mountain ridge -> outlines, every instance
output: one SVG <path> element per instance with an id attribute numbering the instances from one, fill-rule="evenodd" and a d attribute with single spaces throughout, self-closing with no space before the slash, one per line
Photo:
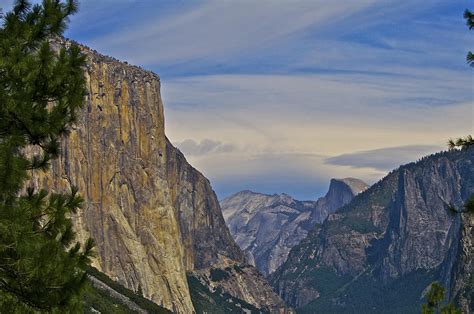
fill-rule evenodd
<path id="1" fill-rule="evenodd" d="M 446 202 L 460 207 L 474 189 L 474 149 L 441 152 L 427 156 L 416 162 L 410 163 L 399 167 L 331 215 L 322 225 L 316 226 L 300 244 L 292 249 L 286 262 L 273 274 L 271 281 L 277 292 L 291 305 L 299 309 L 302 313 L 320 311 L 331 313 L 339 313 L 359 311 L 374 312 L 386 311 L 414 313 L 418 311 L 423 292 L 433 280 L 441 281 L 448 291 L 452 300 L 464 291 L 470 279 L 464 280 L 464 288 L 455 283 L 455 278 L 463 272 L 472 278 L 472 264 L 465 269 L 452 273 L 458 258 L 452 258 L 450 251 L 459 256 L 459 247 L 466 247 L 467 260 L 472 259 L 474 252 L 467 237 L 472 231 L 463 215 L 451 215 L 446 208 Z M 457 291 L 452 290 L 452 286 L 457 286 Z M 388 310 L 385 304 L 392 304 Z M 470 303 L 469 299 L 464 304 Z"/>
<path id="2" fill-rule="evenodd" d="M 238 245 L 246 252 L 248 261 L 257 267 L 263 274 L 267 276 L 279 267 L 284 261 L 290 249 L 305 237 L 310 228 L 315 224 L 323 221 L 327 215 L 348 202 L 357 194 L 367 188 L 367 184 L 358 179 L 350 178 L 331 179 L 328 191 L 325 196 L 321 197 L 316 201 L 299 201 L 284 193 L 270 195 L 246 190 L 238 192 L 220 201 L 224 217 L 231 233 Z"/>

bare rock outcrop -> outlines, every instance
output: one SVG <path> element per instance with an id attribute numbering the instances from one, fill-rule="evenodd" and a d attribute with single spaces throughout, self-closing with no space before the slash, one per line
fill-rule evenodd
<path id="1" fill-rule="evenodd" d="M 266 276 L 275 271 L 286 259 L 291 249 L 303 239 L 315 224 L 323 222 L 330 213 L 351 201 L 353 197 L 368 188 L 367 184 L 358 179 L 350 178 L 343 179 L 332 179 L 327 194 L 316 201 L 299 201 L 286 194 L 267 195 L 250 191 L 242 191 L 224 199 L 220 202 L 226 222 L 232 235 L 239 246 L 245 252 L 250 263 Z"/>
<path id="2" fill-rule="evenodd" d="M 172 146 L 165 135 L 163 105 L 160 92 L 160 79 L 156 74 L 102 55 L 93 50 L 82 47 L 87 59 L 85 74 L 87 85 L 85 104 L 71 133 L 61 144 L 62 156 L 53 162 L 49 175 L 34 174 L 33 181 L 37 187 L 48 187 L 54 190 L 68 190 L 72 184 L 77 186 L 85 201 L 83 208 L 74 218 L 77 233 L 80 239 L 93 238 L 97 241 L 97 257 L 94 261 L 95 267 L 128 288 L 135 291 L 140 287 L 143 295 L 160 305 L 178 313 L 194 313 L 194 309 L 186 277 L 187 273 L 209 268 L 225 259 L 238 264 L 244 263 L 244 255 L 232 238 L 226 226 L 216 197 L 207 179 L 189 164 L 179 150 Z M 285 305 L 277 295 L 273 294 L 272 304 Z M 54 44 L 69 45 L 67 41 L 59 39 Z M 255 296 L 259 295 L 260 286 L 250 292 Z M 269 286 L 265 281 L 260 284 Z"/>

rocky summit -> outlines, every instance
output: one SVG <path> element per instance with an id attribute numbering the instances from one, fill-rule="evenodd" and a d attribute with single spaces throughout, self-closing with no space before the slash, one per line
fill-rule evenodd
<path id="1" fill-rule="evenodd" d="M 61 144 L 62 154 L 60 159 L 53 161 L 51 175 L 36 174 L 32 180 L 37 187 L 48 187 L 54 190 L 68 190 L 72 184 L 77 186 L 85 200 L 83 208 L 73 219 L 79 239 L 94 238 L 97 243 L 97 256 L 92 265 L 112 279 L 134 291 L 140 290 L 145 297 L 166 308 L 178 313 L 192 313 L 196 311 L 189 289 L 187 275 L 207 273 L 220 267 L 247 268 L 234 277 L 222 279 L 219 283 L 222 289 L 231 286 L 225 284 L 225 280 L 232 280 L 232 288 L 225 292 L 258 308 L 273 311 L 285 308 L 284 304 L 264 280 L 260 279 L 257 272 L 247 267 L 243 253 L 233 240 L 225 224 L 219 204 L 208 180 L 187 162 L 183 154 L 170 143 L 165 134 L 163 105 L 160 92 L 160 78 L 155 74 L 102 55 L 83 46 L 87 59 L 85 74 L 87 85 L 87 94 L 85 104 L 71 133 Z M 69 45 L 66 40 L 56 40 L 55 45 Z"/>
<path id="2" fill-rule="evenodd" d="M 356 197 L 348 204 L 329 216 L 322 225 L 316 225 L 302 242 L 291 250 L 287 260 L 271 279 L 274 287 L 287 302 L 303 313 L 418 313 L 425 294 L 431 282 L 438 281 L 447 289 L 448 299 L 455 301 L 466 314 L 473 311 L 473 216 L 468 213 L 454 213 L 446 208 L 451 203 L 460 208 L 474 190 L 474 148 L 439 153 L 424 158 L 420 161 L 402 166 Z"/>
<path id="3" fill-rule="evenodd" d="M 301 240 L 305 238 L 308 232 L 315 224 L 320 223 L 332 212 L 351 201 L 353 197 L 367 188 L 367 184 L 360 180 L 351 178 L 332 179 L 327 194 L 316 201 L 299 201 L 286 194 L 279 194 L 269 195 L 257 193 L 250 191 L 243 191 L 226 198 L 220 202 L 224 217 L 231 233 L 237 243 L 246 254 L 249 262 L 266 276 L 275 271 L 286 259 L 291 248 L 298 244 Z"/>

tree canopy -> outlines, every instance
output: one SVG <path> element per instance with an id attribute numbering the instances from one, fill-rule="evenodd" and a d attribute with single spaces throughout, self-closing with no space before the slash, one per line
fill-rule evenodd
<path id="1" fill-rule="evenodd" d="M 52 48 L 51 40 L 62 35 L 67 25 L 69 17 L 77 11 L 76 1 L 44 0 L 41 4 L 31 5 L 27 0 L 17 0 L 11 12 L 3 15 L 0 30 L 0 308 L 2 313 L 27 312 L 72 312 L 81 311 L 82 299 L 80 294 L 87 280 L 85 269 L 90 263 L 94 242 L 90 239 L 83 245 L 77 242 L 70 217 L 83 203 L 74 186 L 65 194 L 34 188 L 29 180 L 31 172 L 47 171 L 51 161 L 60 155 L 60 139 L 68 134 L 69 128 L 76 120 L 76 111 L 82 106 L 84 93 L 84 80 L 83 69 L 85 58 L 76 45 Z"/>
<path id="2" fill-rule="evenodd" d="M 474 15 L 470 10 L 466 9 L 464 13 L 464 18 L 466 19 L 466 23 L 469 29 L 470 30 L 474 29 Z M 466 57 L 467 62 L 472 66 L 474 66 L 474 54 L 470 51 L 469 51 Z"/>
<path id="3" fill-rule="evenodd" d="M 437 282 L 433 282 L 430 287 L 430 290 L 426 293 L 425 297 L 427 303 L 422 305 L 421 310 L 422 314 L 433 314 L 437 313 L 444 314 L 458 314 L 462 313 L 451 304 L 451 303 L 443 305 L 442 304 L 445 297 L 445 289 Z"/>

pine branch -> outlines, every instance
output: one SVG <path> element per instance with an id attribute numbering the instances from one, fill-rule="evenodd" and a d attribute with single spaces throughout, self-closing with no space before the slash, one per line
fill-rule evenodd
<path id="1" fill-rule="evenodd" d="M 451 150 L 456 148 L 467 149 L 471 146 L 474 145 L 474 140 L 472 136 L 473 135 L 469 135 L 464 138 L 462 138 L 462 137 L 455 140 L 453 139 L 449 139 L 447 145 L 448 143 L 448 148 Z"/>

